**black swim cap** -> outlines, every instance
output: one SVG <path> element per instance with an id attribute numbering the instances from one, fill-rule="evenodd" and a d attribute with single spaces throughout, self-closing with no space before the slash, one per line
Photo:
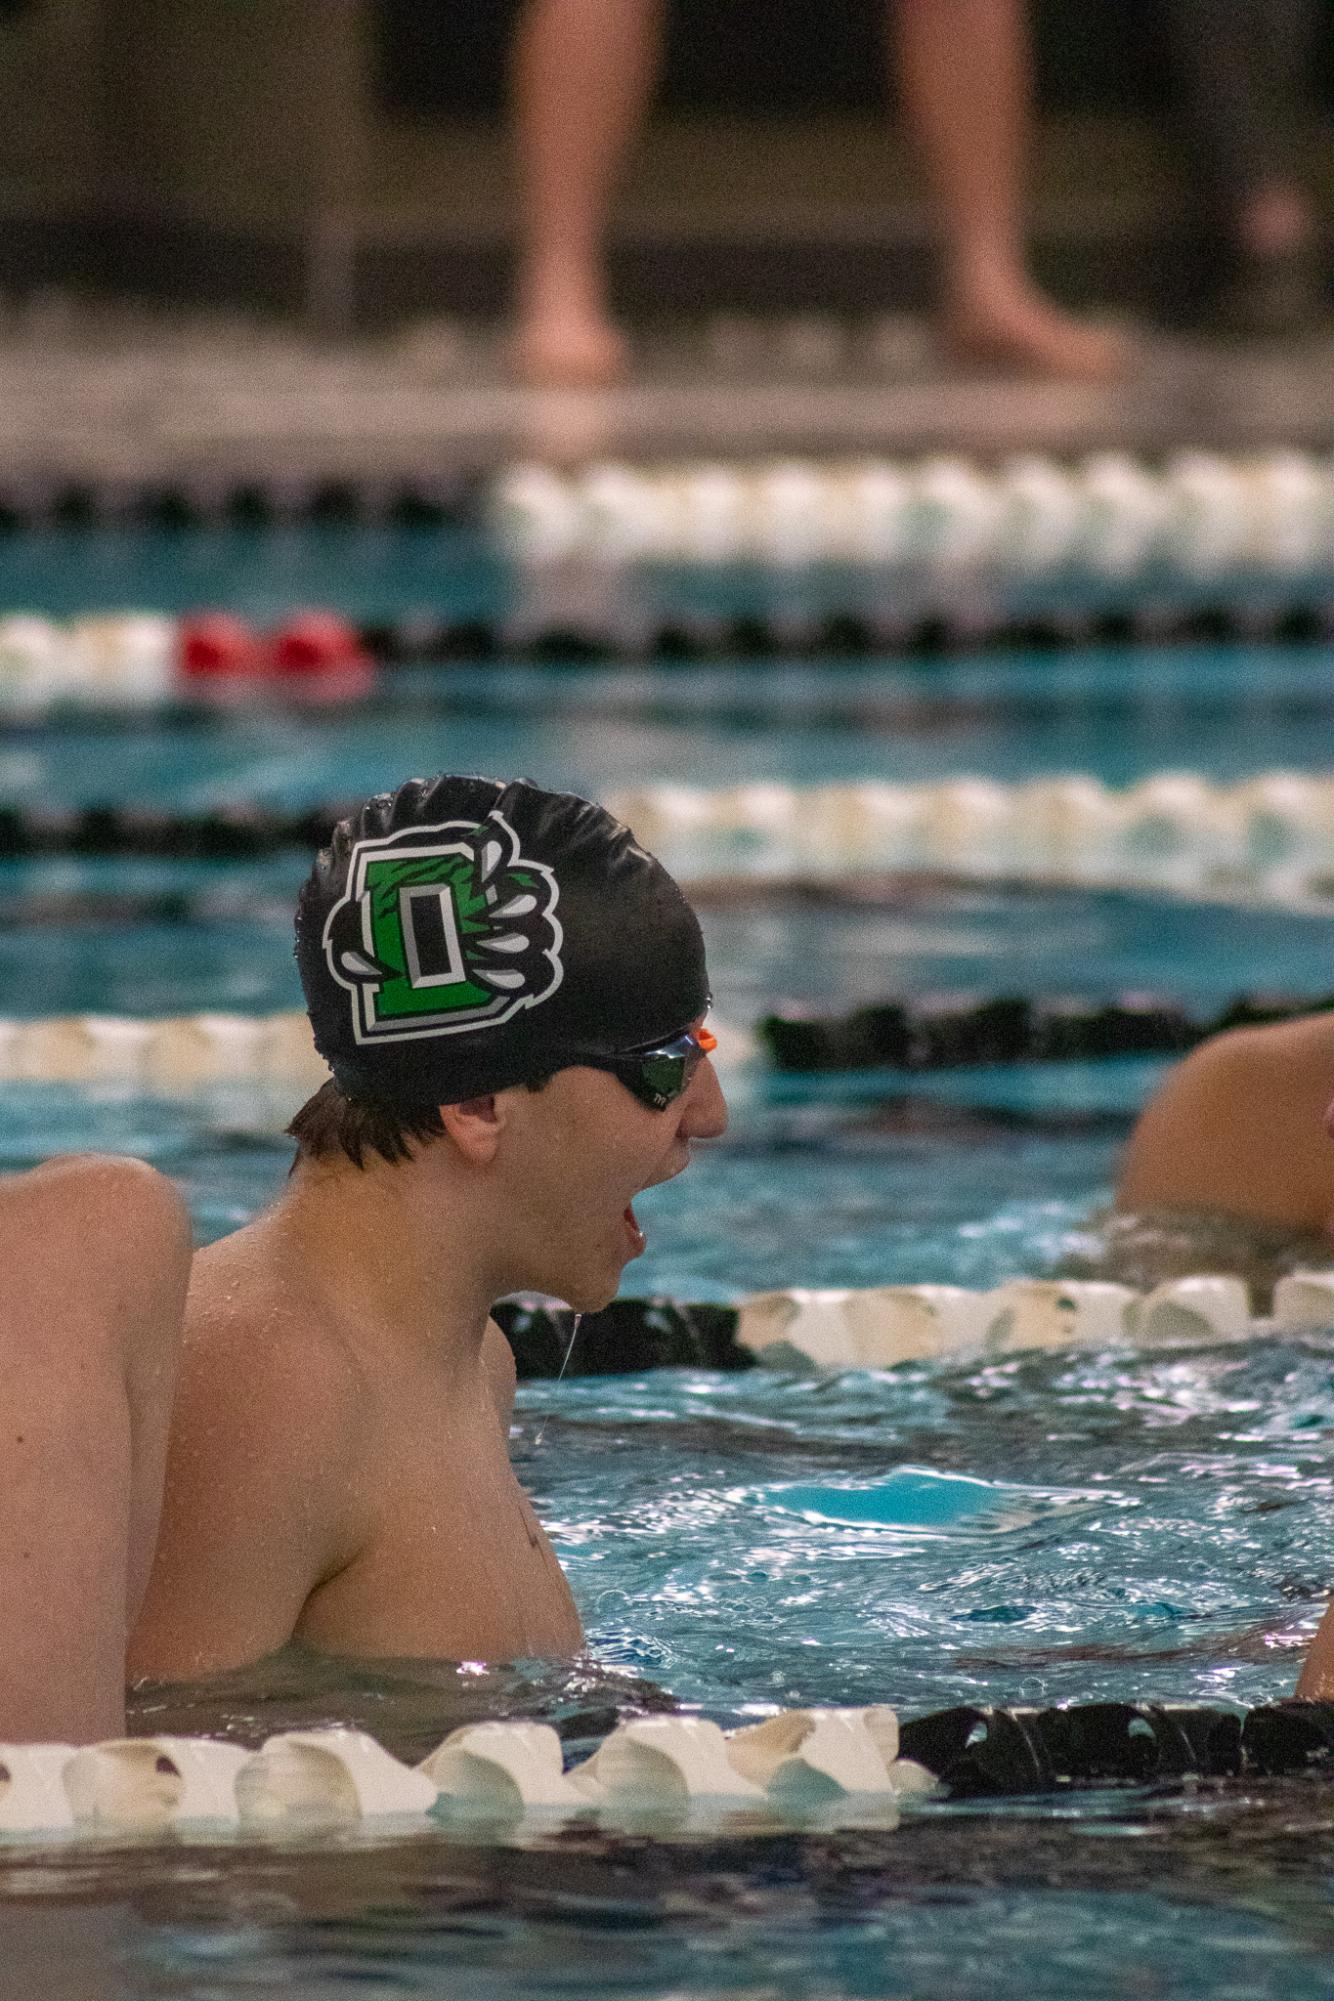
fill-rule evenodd
<path id="1" fill-rule="evenodd" d="M 296 919 L 296 955 L 316 1044 L 344 1095 L 408 1108 L 458 1102 L 547 1076 L 586 1057 L 647 1046 L 681 1031 L 707 1010 L 709 988 L 698 920 L 670 875 L 610 813 L 580 797 L 544 791 L 529 783 L 444 775 L 374 797 L 337 827 L 301 892 Z"/>

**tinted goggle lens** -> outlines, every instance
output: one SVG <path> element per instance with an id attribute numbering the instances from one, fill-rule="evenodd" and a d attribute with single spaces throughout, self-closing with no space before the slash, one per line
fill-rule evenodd
<path id="1" fill-rule="evenodd" d="M 629 1055 L 618 1063 L 616 1073 L 642 1101 L 654 1109 L 663 1109 L 681 1096 L 688 1087 L 703 1057 L 717 1048 L 717 1037 L 706 1029 L 687 1032 L 658 1047 Z"/>

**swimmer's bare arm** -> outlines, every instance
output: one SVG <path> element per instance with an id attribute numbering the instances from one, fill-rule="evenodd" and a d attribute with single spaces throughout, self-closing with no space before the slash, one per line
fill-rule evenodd
<path id="1" fill-rule="evenodd" d="M 1303 1666 L 1295 1691 L 1296 1697 L 1313 1700 L 1334 1700 L 1334 1603 L 1327 1610 Z"/>
<path id="2" fill-rule="evenodd" d="M 1296 1230 L 1329 1231 L 1334 1214 L 1334 1148 L 1323 1131 L 1322 1114 L 1334 1090 L 1334 1019 L 1316 1016 L 1293 1023 L 1229 1032 L 1211 1039 L 1175 1067 L 1143 1113 L 1127 1149 L 1115 1203 L 1123 1211 L 1166 1209 L 1229 1214 Z"/>
<path id="3" fill-rule="evenodd" d="M 359 1489 L 365 1395 L 357 1373 L 328 1342 L 303 1330 L 203 1324 L 187 1315 L 188 1334 L 174 1416 L 161 1530 L 147 1597 L 131 1641 L 130 1675 L 188 1679 L 258 1659 L 291 1640 L 310 1593 L 353 1558 L 369 1533 Z"/>
<path id="4" fill-rule="evenodd" d="M 87 1156 L 59 1161 L 0 1183 L 0 1266 L 5 1274 L 0 1329 L 0 1740 L 68 1738 L 79 1743 L 123 1731 L 126 1624 L 141 1601 L 154 1547 L 190 1252 L 189 1218 L 176 1191 L 143 1163 Z"/>

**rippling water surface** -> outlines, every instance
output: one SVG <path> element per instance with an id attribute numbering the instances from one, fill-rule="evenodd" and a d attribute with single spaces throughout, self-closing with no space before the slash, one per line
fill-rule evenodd
<path id="1" fill-rule="evenodd" d="M 1254 1702 L 1286 1695 L 1326 1594 L 1334 1535 L 1334 1335 L 1167 1353 L 1052 1355 L 824 1377 L 687 1373 L 523 1387 L 516 1410 L 515 1459 L 555 1540 L 588 1624 L 588 1654 L 571 1667 L 328 1662 L 297 1649 L 207 1686 L 137 1691 L 134 1728 L 222 1732 L 250 1743 L 276 1728 L 350 1719 L 414 1758 L 463 1720 L 508 1714 L 546 1717 L 579 1755 L 620 1716 L 682 1705 L 731 1725 L 789 1703 L 890 1701 L 910 1713 L 953 1703 L 1133 1698 Z M 187 1995 L 306 1994 L 609 1995 L 1015 1997 L 1179 1995 L 1216 2000 L 1328 1995 L 1334 1977 L 1327 1883 L 1334 1850 L 1321 1786 L 1270 1785 L 1091 1794 L 988 1808 L 928 1805 L 865 1831 L 706 1829 L 539 1837 L 499 1851 L 463 1834 L 352 1836 L 289 1844 L 0 1859 L 39 1944 L 55 1897 L 89 1901 L 141 1992 Z"/>
<path id="2" fill-rule="evenodd" d="M 837 1376 L 664 1374 L 525 1386 L 515 1409 L 514 1457 L 566 1564 L 588 1628 L 588 1652 L 573 1665 L 323 1661 L 299 1648 L 208 1686 L 136 1690 L 133 1728 L 222 1732 L 248 1744 L 300 1722 L 354 1721 L 414 1757 L 459 1722 L 491 1715 L 545 1716 L 578 1755 L 623 1715 L 681 1705 L 731 1723 L 792 1703 L 888 1701 L 911 1713 L 954 1703 L 1138 1697 L 1254 1703 L 1287 1693 L 1334 1576 L 1334 1334 L 1187 1351 L 1044 1354 Z M 1333 1835 L 1324 1787 L 1299 1783 L 1084 1794 L 996 1806 L 923 1804 L 895 1827 L 729 1826 L 564 1834 L 497 1844 L 442 1828 L 263 1842 L 0 1847 L 0 1987 L 16 1995 L 327 2001 L 348 1994 L 540 2001 L 548 1997 L 910 1997 L 917 2001 L 1311 2001 L 1334 1994 Z M 294 803 L 376 787 L 435 765 L 522 769 L 551 784 L 994 775 L 1086 768 L 1120 784 L 1160 765 L 1173 742 L 1213 777 L 1326 761 L 1324 667 L 1314 655 L 1235 651 L 963 660 L 854 672 L 804 668 L 701 676 L 466 676 L 411 690 L 396 714 L 333 722 L 261 716 L 214 726 L 36 732 L 0 747 L 0 787 L 8 799 L 134 797 L 189 807 L 254 796 Z M 942 1280 L 985 1286 L 1019 1273 L 1212 1262 L 1228 1252 L 1268 1272 L 1294 1251 L 1103 1228 L 1119 1148 L 1161 1064 L 1121 1063 L 802 1082 L 731 1064 L 732 1131 L 681 1179 L 644 1199 L 649 1249 L 625 1288 L 724 1298 L 771 1286 Z M 832 1009 L 897 990 L 1109 994 L 1157 986 L 1204 1010 L 1245 986 L 1319 994 L 1334 984 L 1328 918 L 1108 896 L 934 887 L 873 909 L 754 905 L 705 912 L 720 1020 L 743 1027 L 781 998 Z M 0 990 L 15 1013 L 295 1006 L 289 923 L 299 861 L 258 864 L 0 863 Z M 245 539 L 181 541 L 171 557 L 111 536 L 83 550 L 18 538 L 0 566 L 0 593 L 50 604 L 231 602 L 258 616 L 303 594 L 375 616 L 439 596 L 441 549 L 420 539 L 391 559 L 373 535 L 289 538 L 256 582 Z M 251 1217 L 286 1173 L 289 1097 L 245 1088 L 163 1103 L 115 1089 L 0 1087 L 0 1169 L 89 1145 L 141 1152 L 181 1180 L 205 1240 Z M 447 584 L 461 610 L 496 587 L 456 548 Z"/>

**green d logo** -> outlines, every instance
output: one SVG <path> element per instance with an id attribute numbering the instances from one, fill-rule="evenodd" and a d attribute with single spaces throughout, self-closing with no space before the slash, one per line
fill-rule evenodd
<path id="1" fill-rule="evenodd" d="M 355 1040 L 363 1044 L 461 1032 L 487 1022 L 497 1024 L 554 994 L 562 979 L 562 929 L 555 915 L 559 887 L 549 867 L 522 858 L 514 831 L 498 812 L 479 825 L 459 822 L 358 842 L 352 850 L 346 893 L 329 914 L 322 941 L 331 976 L 352 995 Z"/>

